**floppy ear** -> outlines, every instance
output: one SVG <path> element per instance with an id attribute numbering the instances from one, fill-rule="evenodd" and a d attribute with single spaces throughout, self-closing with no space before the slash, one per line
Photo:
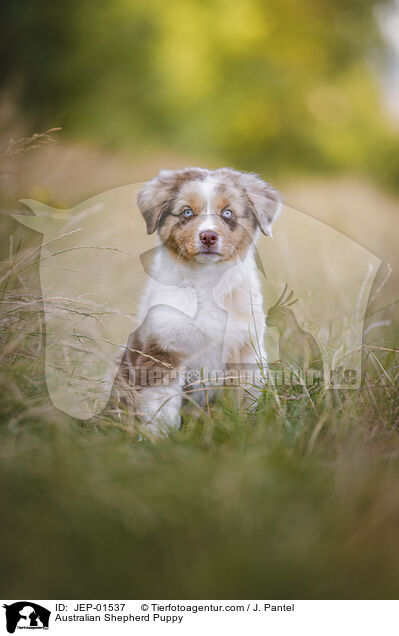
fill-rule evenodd
<path id="1" fill-rule="evenodd" d="M 244 190 L 249 201 L 250 206 L 259 227 L 266 236 L 272 237 L 272 226 L 279 214 L 282 208 L 282 201 L 280 193 L 255 174 L 245 173 L 241 173 L 239 181 Z"/>
<path id="2" fill-rule="evenodd" d="M 166 212 L 173 199 L 175 181 L 163 174 L 170 171 L 161 171 L 158 176 L 145 184 L 138 194 L 137 201 L 141 212 L 145 220 L 147 227 L 147 233 L 152 234 L 157 228 L 162 215 Z"/>
<path id="3" fill-rule="evenodd" d="M 137 199 L 140 210 L 147 224 L 147 233 L 151 234 L 156 230 L 163 215 L 171 208 L 175 196 L 184 181 L 192 179 L 198 179 L 202 178 L 204 171 L 199 168 L 188 168 L 181 170 L 161 170 L 155 178 L 145 184 L 139 193 Z"/>

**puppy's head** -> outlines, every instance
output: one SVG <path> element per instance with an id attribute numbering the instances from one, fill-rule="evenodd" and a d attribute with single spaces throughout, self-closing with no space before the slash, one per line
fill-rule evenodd
<path id="1" fill-rule="evenodd" d="M 138 203 L 147 225 L 149 235 L 157 230 L 164 245 L 180 258 L 201 263 L 211 263 L 234 259 L 237 255 L 243 258 L 260 229 L 266 236 L 271 236 L 271 227 L 281 208 L 281 200 L 278 192 L 256 175 L 225 168 L 213 171 L 197 168 L 189 168 L 182 170 L 170 171 L 162 170 L 157 177 L 145 184 L 138 196 Z"/>

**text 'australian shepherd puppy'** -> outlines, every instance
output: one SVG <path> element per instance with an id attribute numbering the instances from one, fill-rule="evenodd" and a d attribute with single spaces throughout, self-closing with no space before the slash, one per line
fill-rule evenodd
<path id="1" fill-rule="evenodd" d="M 138 204 L 147 225 L 148 234 L 158 231 L 160 246 L 153 251 L 150 265 L 144 264 L 150 279 L 142 298 L 139 319 L 140 327 L 130 336 L 121 365 L 120 376 L 130 387 L 136 416 L 154 432 L 162 434 L 170 428 L 179 426 L 182 401 L 185 394 L 198 403 L 207 404 L 215 392 L 215 385 L 231 384 L 231 377 L 251 368 L 256 381 L 248 382 L 245 393 L 256 393 L 256 384 L 261 384 L 266 362 L 264 346 L 265 319 L 255 244 L 260 231 L 271 237 L 271 226 L 280 212 L 281 204 L 279 193 L 256 175 L 224 168 L 213 171 L 199 168 L 189 168 L 174 171 L 162 170 L 157 177 L 145 184 L 138 196 Z"/>

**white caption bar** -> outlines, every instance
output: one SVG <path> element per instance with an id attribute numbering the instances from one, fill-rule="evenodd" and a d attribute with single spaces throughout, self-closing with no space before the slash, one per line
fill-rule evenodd
<path id="1" fill-rule="evenodd" d="M 70 634 L 72 629 L 74 634 L 92 634 L 108 636 L 131 633 L 150 635 L 173 630 L 177 633 L 203 636 L 205 630 L 217 633 L 221 630 L 250 630 L 251 636 L 259 634 L 271 634 L 275 636 L 295 635 L 335 636 L 339 633 L 369 635 L 379 633 L 390 633 L 397 621 L 399 601 L 329 601 L 289 600 L 280 601 L 264 600 L 165 600 L 97 600 L 92 601 L 70 600 L 7 600 L 1 602 L 1 634 L 13 633 L 18 636 L 29 635 L 30 630 L 35 630 L 35 636 L 55 634 Z"/>

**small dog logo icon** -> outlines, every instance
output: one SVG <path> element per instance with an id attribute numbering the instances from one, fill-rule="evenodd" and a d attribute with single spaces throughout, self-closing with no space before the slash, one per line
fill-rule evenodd
<path id="1" fill-rule="evenodd" d="M 291 308 L 299 299 L 291 300 L 294 294 L 293 289 L 287 296 L 288 284 L 286 283 L 283 291 L 275 304 L 269 308 L 266 321 L 269 327 L 275 327 L 279 333 L 279 362 L 298 367 L 304 370 L 313 369 L 323 369 L 323 361 L 319 346 L 315 338 L 309 333 L 299 326 L 295 313 Z"/>
<path id="2" fill-rule="evenodd" d="M 51 612 L 45 608 L 35 603 L 28 601 L 22 601 L 7 605 L 3 605 L 6 611 L 6 628 L 9 633 L 14 633 L 17 627 L 24 629 L 48 629 L 49 619 Z"/>

